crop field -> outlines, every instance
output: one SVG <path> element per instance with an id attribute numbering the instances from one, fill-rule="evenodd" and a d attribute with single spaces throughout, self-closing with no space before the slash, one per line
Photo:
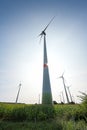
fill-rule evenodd
<path id="1" fill-rule="evenodd" d="M 36 105 L 20 104 L 14 104 L 4 103 L 0 103 L 0 130 L 87 130 L 87 109 L 82 103 L 81 105 L 77 104 L 63 104 L 65 105 L 60 104 L 54 105 L 42 105 L 34 104 Z"/>

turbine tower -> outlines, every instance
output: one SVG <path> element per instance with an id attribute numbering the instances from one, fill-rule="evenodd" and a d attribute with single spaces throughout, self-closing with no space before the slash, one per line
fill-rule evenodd
<path id="1" fill-rule="evenodd" d="M 17 92 L 16 102 L 14 103 L 17 103 L 20 91 L 21 87 L 21 82 L 19 85 L 18 94 Z"/>
<path id="2" fill-rule="evenodd" d="M 45 32 L 48 27 L 54 18 L 54 16 L 49 23 L 41 33 L 39 36 L 41 36 L 40 40 L 41 39 L 43 35 L 44 39 L 44 52 L 43 65 L 43 82 L 42 95 L 42 104 L 52 104 L 52 96 L 51 87 L 49 73 L 48 62 L 47 55 L 46 42 L 46 32 Z"/>
<path id="3" fill-rule="evenodd" d="M 65 83 L 63 74 L 64 74 L 63 72 L 62 76 L 58 77 L 61 78 L 62 78 L 65 91 L 67 102 L 68 103 L 69 103 L 69 99 L 68 94 L 67 92 Z"/>
<path id="4" fill-rule="evenodd" d="M 65 101 L 63 91 L 61 92 L 63 103 L 65 103 Z"/>
<path id="5" fill-rule="evenodd" d="M 67 86 L 67 87 L 70 97 L 71 102 L 73 102 L 72 96 L 69 88 L 71 87 L 69 86 Z"/>

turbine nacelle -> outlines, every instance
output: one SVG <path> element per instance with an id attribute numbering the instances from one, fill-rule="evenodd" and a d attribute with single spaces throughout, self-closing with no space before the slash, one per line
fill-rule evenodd
<path id="1" fill-rule="evenodd" d="M 53 20 L 55 16 L 54 16 L 45 28 L 39 35 L 40 37 L 41 35 L 40 40 L 40 42 L 43 35 L 45 36 L 46 34 L 46 32 L 45 32 L 48 27 Z"/>
<path id="2" fill-rule="evenodd" d="M 59 78 L 65 79 L 64 78 L 64 71 L 63 73 Z"/>
<path id="3" fill-rule="evenodd" d="M 20 86 L 22 86 L 21 82 L 19 85 Z"/>
<path id="4" fill-rule="evenodd" d="M 39 34 L 39 36 L 46 35 L 45 31 L 44 30 L 40 33 L 42 34 Z"/>

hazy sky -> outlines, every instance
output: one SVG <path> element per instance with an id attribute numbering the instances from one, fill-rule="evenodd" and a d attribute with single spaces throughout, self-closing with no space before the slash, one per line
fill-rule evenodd
<path id="1" fill-rule="evenodd" d="M 65 81 L 67 86 L 71 85 L 70 90 L 75 101 L 78 102 L 79 100 L 78 95 L 80 95 L 79 91 L 87 92 L 87 1 L 85 0 L 0 0 L 0 101 L 15 102 L 16 97 L 19 83 L 22 82 L 22 86 L 19 97 L 19 102 L 30 103 L 38 103 L 40 93 L 40 101 L 41 103 L 42 89 L 43 67 L 43 38 L 40 45 L 38 36 L 48 23 L 53 16 L 56 16 L 54 20 L 48 28 L 46 32 L 47 34 L 47 45 L 48 61 L 50 77 L 51 86 L 52 90 L 53 100 L 60 101 L 60 95 L 62 90 L 65 96 L 64 88 L 63 86 L 62 79 L 56 79 L 64 73 Z"/>

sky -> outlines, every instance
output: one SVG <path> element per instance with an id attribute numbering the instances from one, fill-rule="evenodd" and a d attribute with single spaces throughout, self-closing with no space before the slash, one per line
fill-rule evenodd
<path id="1" fill-rule="evenodd" d="M 46 36 L 47 50 L 49 70 L 51 86 L 52 92 L 53 100 L 60 102 L 60 96 L 62 91 L 66 102 L 66 99 L 62 79 L 58 78 L 64 73 L 64 77 L 66 86 L 70 86 L 70 91 L 75 102 L 80 102 L 79 95 L 81 95 L 79 91 L 87 93 L 87 34 L 87 1 L 85 0 L 28 0 L 0 0 L 0 102 L 15 102 L 19 84 L 22 84 L 18 102 L 31 104 L 38 103 L 40 97 L 40 102 L 41 104 L 42 94 L 43 68 L 43 37 L 39 44 L 40 39 L 38 36 L 41 32 L 46 26 L 54 15 L 55 17 L 54 19 L 46 31 Z"/>

